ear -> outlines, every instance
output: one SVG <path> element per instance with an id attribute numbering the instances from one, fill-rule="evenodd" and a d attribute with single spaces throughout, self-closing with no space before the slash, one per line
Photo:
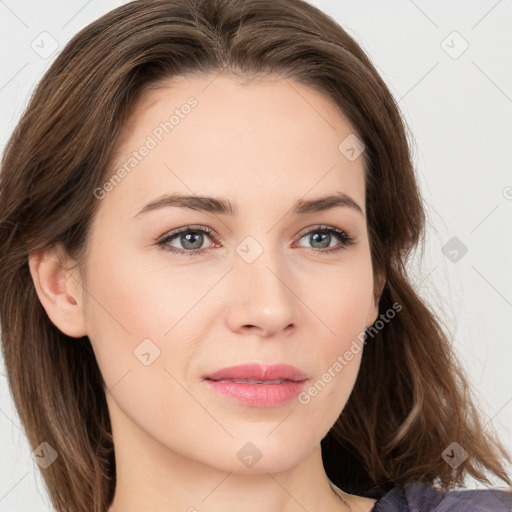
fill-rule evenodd
<path id="1" fill-rule="evenodd" d="M 58 244 L 50 249 L 43 250 L 29 254 L 29 269 L 40 301 L 53 324 L 66 335 L 78 338 L 86 335 L 81 289 L 82 287 L 79 274 L 75 269 L 68 270 L 73 262 L 64 252 Z"/>
<path id="2" fill-rule="evenodd" d="M 377 319 L 379 315 L 379 304 L 382 293 L 386 282 L 385 278 L 383 274 L 380 274 L 374 277 L 374 290 L 373 297 L 374 299 L 369 311 L 366 328 L 369 328 Z"/>

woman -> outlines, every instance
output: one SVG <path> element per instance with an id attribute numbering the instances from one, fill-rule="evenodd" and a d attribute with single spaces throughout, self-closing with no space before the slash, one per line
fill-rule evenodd
<path id="1" fill-rule="evenodd" d="M 405 266 L 413 250 L 423 240 L 425 217 L 403 125 L 395 100 L 360 47 L 334 21 L 302 0 L 162 0 L 132 2 L 112 11 L 81 31 L 65 48 L 43 78 L 5 150 L 0 178 L 1 310 L 3 351 L 12 395 L 57 511 L 285 511 L 510 510 L 511 494 L 497 489 L 478 491 L 458 490 L 467 474 L 486 484 L 491 473 L 511 485 L 504 463 L 510 459 L 498 440 L 484 430 L 466 381 L 438 321 L 411 286 Z"/>

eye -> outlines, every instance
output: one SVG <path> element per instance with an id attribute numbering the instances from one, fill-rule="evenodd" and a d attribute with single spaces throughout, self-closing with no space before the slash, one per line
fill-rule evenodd
<path id="1" fill-rule="evenodd" d="M 211 229 L 204 226 L 188 226 L 185 228 L 179 229 L 167 234 L 157 242 L 157 245 L 167 251 L 176 254 L 197 255 L 202 253 L 207 249 L 201 248 L 204 242 L 205 234 L 207 238 L 214 235 Z M 177 240 L 181 244 L 181 248 L 169 245 L 173 241 Z"/>
<path id="2" fill-rule="evenodd" d="M 317 253 L 331 253 L 339 251 L 355 243 L 355 240 L 349 236 L 342 230 L 329 226 L 320 226 L 309 231 L 305 234 L 301 236 L 300 240 L 304 239 L 309 240 L 313 247 L 307 247 Z M 331 244 L 337 237 L 339 243 L 332 246 Z"/>

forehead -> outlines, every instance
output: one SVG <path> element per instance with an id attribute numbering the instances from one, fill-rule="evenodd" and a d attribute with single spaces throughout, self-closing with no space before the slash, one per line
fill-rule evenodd
<path id="1" fill-rule="evenodd" d="M 117 154 L 111 174 L 124 167 L 123 177 L 102 203 L 123 202 L 131 215 L 145 201 L 165 192 L 203 193 L 212 196 L 237 196 L 243 202 L 260 202 L 263 197 L 285 202 L 337 189 L 350 194 L 364 207 L 364 172 L 362 156 L 351 161 L 340 151 L 340 144 L 355 131 L 330 99 L 307 86 L 279 77 L 251 81 L 224 75 L 208 75 L 201 77 L 180 77 L 169 80 L 145 91 L 131 112 L 117 145 Z"/>

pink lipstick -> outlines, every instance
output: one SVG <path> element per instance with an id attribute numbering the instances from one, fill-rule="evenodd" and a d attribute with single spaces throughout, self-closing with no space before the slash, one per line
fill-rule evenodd
<path id="1" fill-rule="evenodd" d="M 304 387 L 308 375 L 292 366 L 284 364 L 277 364 L 268 366 L 254 363 L 225 368 L 204 376 L 203 380 L 209 388 L 231 399 L 253 407 L 276 407 L 289 401 L 298 395 Z"/>

